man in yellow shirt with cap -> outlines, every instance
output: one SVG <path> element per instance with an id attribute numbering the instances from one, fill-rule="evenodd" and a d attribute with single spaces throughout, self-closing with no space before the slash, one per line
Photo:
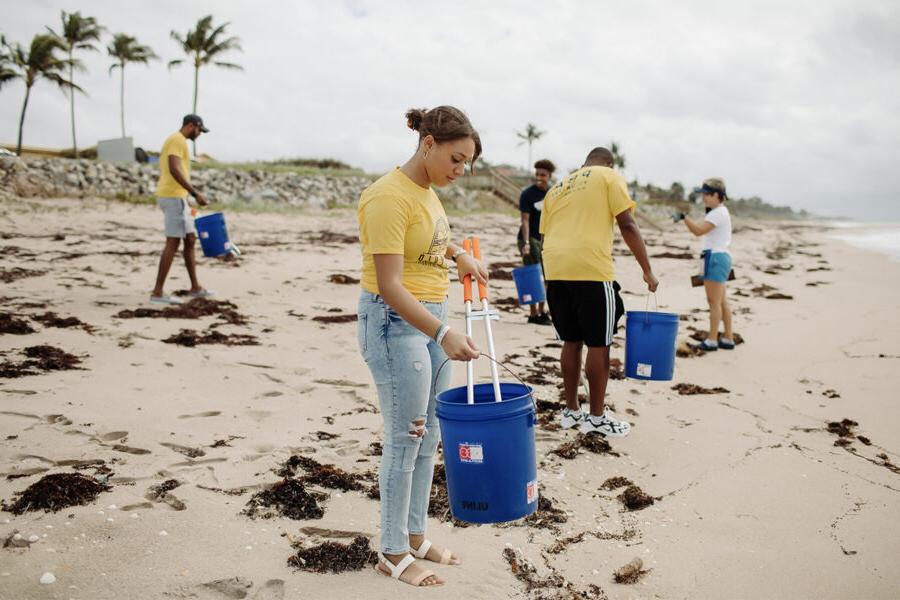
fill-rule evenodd
<path id="1" fill-rule="evenodd" d="M 164 214 L 166 242 L 160 259 L 156 284 L 150 296 L 150 302 L 162 304 L 181 304 L 181 299 L 163 293 L 164 285 L 173 260 L 183 238 L 184 242 L 183 255 L 191 284 L 190 297 L 205 297 L 213 294 L 199 284 L 196 272 L 196 260 L 194 250 L 196 239 L 196 229 L 187 196 L 193 196 L 202 207 L 208 204 L 207 197 L 190 184 L 190 159 L 187 140 L 196 140 L 201 134 L 210 131 L 205 127 L 201 117 L 194 114 L 184 116 L 182 127 L 166 139 L 160 153 L 160 175 L 156 190 L 157 204 Z"/>

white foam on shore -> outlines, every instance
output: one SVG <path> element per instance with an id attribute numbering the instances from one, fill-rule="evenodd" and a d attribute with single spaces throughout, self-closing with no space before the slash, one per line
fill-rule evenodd
<path id="1" fill-rule="evenodd" d="M 862 249 L 871 250 L 887 255 L 893 261 L 900 261 L 900 224 L 896 223 L 865 223 L 839 222 L 831 224 L 841 232 L 830 233 L 829 237 L 840 240 Z"/>

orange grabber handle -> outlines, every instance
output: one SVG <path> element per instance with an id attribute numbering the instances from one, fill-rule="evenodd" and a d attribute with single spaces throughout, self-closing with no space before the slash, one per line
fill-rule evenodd
<path id="1" fill-rule="evenodd" d="M 464 302 L 472 302 L 473 298 L 472 281 L 472 275 L 467 275 L 463 278 L 464 294 Z M 467 238 L 463 240 L 463 248 L 466 253 L 470 252 L 471 250 L 470 240 Z"/>
<path id="2" fill-rule="evenodd" d="M 479 243 L 479 240 L 477 236 L 473 236 L 472 240 L 473 246 L 473 255 L 476 260 L 481 260 L 481 255 Z M 488 299 L 488 290 L 486 285 L 478 281 L 478 285 L 479 295 L 480 299 L 484 300 Z"/>

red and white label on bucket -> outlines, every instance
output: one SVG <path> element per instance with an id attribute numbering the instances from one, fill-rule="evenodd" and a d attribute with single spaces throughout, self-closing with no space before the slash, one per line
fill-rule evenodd
<path id="1" fill-rule="evenodd" d="M 532 299 L 532 295 L 530 294 L 523 294 L 522 297 L 523 302 L 530 302 Z"/>
<path id="2" fill-rule="evenodd" d="M 527 503 L 530 504 L 538 500 L 538 485 L 537 480 L 531 480 L 526 485 L 526 493 Z"/>
<path id="3" fill-rule="evenodd" d="M 636 370 L 638 376 L 645 377 L 652 377 L 652 365 L 643 363 L 637 363 Z"/>
<path id="4" fill-rule="evenodd" d="M 458 449 L 459 461 L 467 463 L 483 463 L 484 458 L 482 445 L 480 444 L 460 443 Z"/>
<path id="5" fill-rule="evenodd" d="M 206 231 L 201 231 L 199 234 L 201 239 L 208 239 L 209 237 L 209 233 Z"/>

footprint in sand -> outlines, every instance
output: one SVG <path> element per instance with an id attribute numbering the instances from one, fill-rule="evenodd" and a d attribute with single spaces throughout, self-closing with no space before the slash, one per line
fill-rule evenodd
<path id="1" fill-rule="evenodd" d="M 0 411 L 0 415 L 12 416 L 37 420 L 41 420 L 41 416 L 26 413 L 22 413 L 10 411 Z"/>
<path id="2" fill-rule="evenodd" d="M 245 410 L 244 414 L 255 421 L 260 422 L 265 419 L 269 417 L 273 414 L 271 411 L 263 410 Z"/>
<path id="3" fill-rule="evenodd" d="M 45 422 L 52 424 L 58 424 L 66 426 L 72 424 L 72 421 L 63 415 L 61 414 L 51 414 L 44 417 Z"/>
<path id="4" fill-rule="evenodd" d="M 41 467 L 31 467 L 33 468 L 14 469 L 8 472 L 0 473 L 0 477 L 4 477 L 7 479 L 14 479 L 43 473 L 49 471 L 49 468 Z"/>
<path id="5" fill-rule="evenodd" d="M 206 411 L 201 413 L 180 415 L 176 418 L 181 419 L 197 418 L 208 417 L 213 417 L 221 415 L 221 411 Z"/>
<path id="6" fill-rule="evenodd" d="M 169 448 L 190 458 L 195 458 L 205 456 L 206 452 L 199 448 L 193 448 L 172 443 L 164 442 L 160 442 L 160 445 Z"/>
<path id="7" fill-rule="evenodd" d="M 131 447 L 121 444 L 116 444 L 112 446 L 113 450 L 120 452 L 132 454 L 136 455 L 140 455 L 151 454 L 151 451 L 146 449 Z"/>
<path id="8" fill-rule="evenodd" d="M 113 431 L 109 432 L 95 436 L 96 439 L 105 442 L 120 441 L 127 437 L 129 433 L 128 431 Z"/>
<path id="9" fill-rule="evenodd" d="M 227 461 L 228 459 L 224 457 L 220 457 L 216 458 L 210 458 L 199 460 L 192 460 L 184 461 L 176 463 L 169 465 L 170 468 L 183 467 L 190 467 L 207 464 L 215 463 L 219 463 Z"/>

